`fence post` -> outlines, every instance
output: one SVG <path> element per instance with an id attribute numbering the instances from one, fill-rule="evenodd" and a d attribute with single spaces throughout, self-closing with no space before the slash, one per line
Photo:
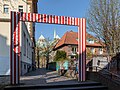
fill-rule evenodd
<path id="1" fill-rule="evenodd" d="M 96 73 L 97 71 L 97 65 L 96 67 Z"/>

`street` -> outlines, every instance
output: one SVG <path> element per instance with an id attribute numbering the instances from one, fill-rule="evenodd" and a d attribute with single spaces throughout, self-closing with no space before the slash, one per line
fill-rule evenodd
<path id="1" fill-rule="evenodd" d="M 62 76 L 59 76 L 57 73 L 57 71 L 51 71 L 45 69 L 45 68 L 42 68 L 38 69 L 29 73 L 25 74 L 27 75 L 21 76 L 20 81 L 21 84 L 26 85 L 38 85 L 42 84 L 40 85 L 47 84 L 63 84 L 66 83 L 64 84 L 68 83 L 66 84 L 73 83 L 77 83 L 77 80 L 70 78 Z"/>
<path id="2" fill-rule="evenodd" d="M 84 90 L 82 89 L 91 90 L 107 90 L 107 87 L 106 86 L 102 86 L 101 83 L 92 81 L 80 82 L 79 82 L 76 80 L 72 78 L 70 78 L 63 76 L 59 76 L 57 73 L 57 71 L 51 71 L 44 69 L 46 68 L 41 68 L 39 69 L 38 69 L 29 73 L 28 73 L 20 78 L 20 85 L 11 86 L 7 86 L 3 89 L 6 90 L 17 90 L 15 89 L 20 90 L 49 90 L 47 89 L 52 90 L 82 90 L 80 89 Z"/>

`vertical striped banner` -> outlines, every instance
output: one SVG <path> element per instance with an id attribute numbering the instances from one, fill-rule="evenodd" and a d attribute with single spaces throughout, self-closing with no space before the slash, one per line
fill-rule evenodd
<path id="1" fill-rule="evenodd" d="M 52 15 L 52 24 L 55 24 L 55 15 Z"/>
<path id="2" fill-rule="evenodd" d="M 79 18 L 75 18 L 75 26 L 78 26 L 79 24 Z"/>
<path id="3" fill-rule="evenodd" d="M 26 13 L 23 13 L 22 20 L 22 21 L 26 21 L 27 20 L 26 17 Z"/>
<path id="4" fill-rule="evenodd" d="M 11 84 L 19 84 L 19 78 L 20 80 L 19 71 L 20 68 L 19 67 L 20 54 L 19 56 L 20 50 L 20 13 L 15 12 L 11 12 L 11 36 L 10 34 L 11 38 L 11 40 L 10 53 L 11 51 L 10 56 L 10 63 L 11 61 L 10 65 L 11 63 L 10 68 L 11 66 L 10 71 L 11 75 L 10 76 Z"/>
<path id="5" fill-rule="evenodd" d="M 58 24 L 58 16 L 55 16 L 55 24 Z"/>
<path id="6" fill-rule="evenodd" d="M 52 23 L 52 15 L 49 15 L 49 20 L 48 18 L 49 22 L 48 20 L 49 24 Z"/>
<path id="7" fill-rule="evenodd" d="M 18 78 L 17 77 L 18 80 L 18 85 L 20 82 L 20 13 L 18 13 L 18 61 L 17 65 L 18 69 L 18 76 L 17 74 Z"/>
<path id="8" fill-rule="evenodd" d="M 32 18 L 34 23 L 35 22 L 37 21 L 36 16 L 37 18 L 37 14 L 35 13 L 33 13 L 33 18 Z"/>
<path id="9" fill-rule="evenodd" d="M 86 72 L 85 74 L 86 70 L 86 20 L 83 18 L 82 18 L 78 20 L 79 24 L 78 29 L 78 52 L 79 56 L 78 54 L 79 66 L 79 77 L 78 81 L 85 81 L 86 79 L 85 75 L 86 77 Z"/>

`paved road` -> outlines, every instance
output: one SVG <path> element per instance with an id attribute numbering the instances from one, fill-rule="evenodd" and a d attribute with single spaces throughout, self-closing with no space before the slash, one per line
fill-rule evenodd
<path id="1" fill-rule="evenodd" d="M 65 77 L 63 76 L 59 76 L 56 71 L 49 71 L 43 68 L 42 69 L 38 69 L 29 73 L 27 73 L 24 77 L 23 75 L 20 79 L 20 83 L 23 84 L 19 86 L 19 85 L 14 88 L 14 90 L 17 90 L 17 88 L 19 89 L 20 87 L 24 89 L 25 90 L 30 90 L 28 89 L 33 90 L 41 90 L 41 88 L 47 88 L 44 90 L 48 90 L 48 89 L 53 90 L 59 90 L 67 88 L 66 90 L 67 90 L 71 89 L 69 90 L 75 89 L 73 90 L 77 89 L 78 90 L 80 88 L 91 88 L 86 86 L 86 85 L 90 86 L 91 84 L 92 89 L 94 84 L 96 85 L 95 82 L 88 81 L 84 82 L 79 82 L 78 84 L 78 81 L 74 79 Z M 13 86 L 11 87 L 12 86 L 8 86 L 8 90 L 10 88 L 10 90 L 11 90 L 11 88 L 15 87 Z M 102 89 L 99 89 L 101 86 L 97 89 L 98 90 L 98 89 L 100 90 Z M 51 88 L 49 87 L 48 86 L 51 86 Z M 59 84 L 61 85 L 56 85 Z M 44 86 L 45 84 L 46 86 Z M 106 90 L 105 88 L 104 90 Z M 41 87 L 42 86 L 44 87 Z"/>
<path id="2" fill-rule="evenodd" d="M 63 76 L 59 76 L 56 71 L 51 71 L 44 69 L 46 68 L 40 68 L 42 69 L 38 69 L 29 73 L 28 72 L 25 76 L 21 76 L 20 81 L 21 84 L 30 85 L 36 85 L 40 84 L 38 85 L 42 84 L 40 85 L 47 84 L 60 84 L 69 83 L 67 84 L 72 83 L 77 83 L 77 80 L 71 79 L 73 78 L 68 78 Z"/>

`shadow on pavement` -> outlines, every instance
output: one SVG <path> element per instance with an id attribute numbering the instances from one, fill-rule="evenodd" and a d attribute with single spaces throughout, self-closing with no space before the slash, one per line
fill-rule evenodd
<path id="1" fill-rule="evenodd" d="M 47 70 L 45 68 L 42 68 L 38 69 L 34 71 L 30 72 L 23 76 L 22 75 L 20 79 L 20 83 L 22 83 L 24 85 L 43 85 L 46 84 L 44 85 L 49 84 L 62 84 L 66 83 L 64 84 L 69 83 L 78 83 L 77 80 L 70 78 L 58 75 L 57 71 L 53 71 Z"/>
<path id="2" fill-rule="evenodd" d="M 38 69 L 34 70 L 36 71 L 32 71 L 30 72 L 25 74 L 24 76 L 34 76 L 41 75 L 45 75 L 47 72 L 45 68 L 42 68 Z"/>

